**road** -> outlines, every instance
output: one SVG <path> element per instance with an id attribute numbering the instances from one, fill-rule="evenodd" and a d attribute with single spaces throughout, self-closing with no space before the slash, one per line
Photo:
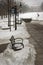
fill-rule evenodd
<path id="1" fill-rule="evenodd" d="M 35 65 L 43 65 L 43 25 L 42 25 L 35 23 L 34 24 L 32 23 L 27 22 L 26 25 L 28 33 L 30 33 L 31 36 L 29 40 L 30 42 L 30 43 L 34 45 L 37 53 L 36 58 Z"/>

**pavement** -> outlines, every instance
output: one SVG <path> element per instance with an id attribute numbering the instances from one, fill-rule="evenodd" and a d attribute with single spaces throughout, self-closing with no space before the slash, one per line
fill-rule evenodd
<path id="1" fill-rule="evenodd" d="M 34 24 L 38 24 L 43 25 L 43 20 L 32 20 L 31 23 Z"/>
<path id="2" fill-rule="evenodd" d="M 36 55 L 36 61 L 35 61 L 35 65 L 43 65 L 43 25 L 42 24 L 39 24 L 39 22 L 41 23 L 41 21 L 37 21 L 37 22 L 36 21 L 31 21 L 30 23 L 28 22 L 28 23 L 26 23 L 27 31 L 28 31 L 28 33 L 32 36 L 30 37 L 29 42 L 30 42 L 30 44 L 33 44 L 34 45 L 37 53 L 37 55 Z M 38 22 L 38 23 L 37 23 Z"/>

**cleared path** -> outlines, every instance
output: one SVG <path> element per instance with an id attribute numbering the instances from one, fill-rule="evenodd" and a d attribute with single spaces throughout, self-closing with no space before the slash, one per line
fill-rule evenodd
<path id="1" fill-rule="evenodd" d="M 30 22 L 26 23 L 26 25 L 28 33 L 30 33 L 31 36 L 29 40 L 30 40 L 30 43 L 34 45 L 36 49 L 37 55 L 36 56 L 36 60 L 35 64 L 38 65 L 43 65 L 43 25 L 41 25 L 36 23 L 32 24 L 34 23 L 28 23 Z"/>

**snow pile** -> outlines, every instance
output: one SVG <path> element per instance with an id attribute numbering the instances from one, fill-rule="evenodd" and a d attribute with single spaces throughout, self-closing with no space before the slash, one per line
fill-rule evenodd
<path id="1" fill-rule="evenodd" d="M 0 56 L 0 65 L 34 65 L 35 57 L 35 55 L 36 53 L 33 45 L 29 44 L 29 42 L 26 38 L 23 43 L 24 44 L 24 48 L 23 49 L 18 51 L 14 51 L 8 47 L 7 48 L 4 52 L 4 54 L 3 52 Z"/>
<path id="2" fill-rule="evenodd" d="M 0 65 L 34 65 L 35 62 L 36 52 L 33 45 L 30 44 L 27 38 L 31 37 L 30 36 L 26 30 L 25 23 L 24 22 L 19 26 L 18 27 L 16 31 L 15 31 L 13 27 L 11 32 L 8 30 L 0 30 L 0 39 L 2 39 L 3 40 L 4 39 L 6 40 L 10 39 L 10 38 L 12 35 L 16 38 L 23 38 L 23 40 L 24 48 L 22 50 L 16 51 L 15 51 L 8 46 L 11 44 L 9 44 L 4 52 L 0 54 Z"/>

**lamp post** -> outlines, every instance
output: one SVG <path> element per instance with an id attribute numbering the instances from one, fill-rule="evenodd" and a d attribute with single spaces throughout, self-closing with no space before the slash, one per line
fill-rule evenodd
<path id="1" fill-rule="evenodd" d="M 15 7 L 14 5 L 11 9 L 11 14 L 13 14 L 13 17 L 15 15 L 15 30 L 17 30 L 17 22 L 16 21 L 17 21 L 16 18 L 17 14 L 22 11 L 20 9 L 20 7 L 18 10 L 18 7 L 15 3 Z M 21 1 L 19 7 L 23 6 L 21 4 L 21 3 Z M 14 23 L 13 21 L 13 25 L 14 27 Z M 21 11 L 19 11 L 19 10 L 20 10 Z"/>
<path id="2" fill-rule="evenodd" d="M 15 14 L 15 30 L 17 30 L 17 21 L 16 23 L 17 19 L 16 20 L 17 13 L 19 13 L 22 5 L 21 6 L 21 1 L 19 6 L 18 7 L 15 1 L 14 3 L 14 7 L 13 5 L 11 9 L 11 0 L 8 0 L 8 25 L 10 28 L 10 32 L 11 30 L 11 15 L 12 13 L 14 17 Z M 14 23 L 13 21 L 13 25 L 14 27 Z"/>
<path id="3" fill-rule="evenodd" d="M 17 30 L 17 25 L 16 20 L 17 10 L 17 6 L 15 6 L 15 30 Z"/>

